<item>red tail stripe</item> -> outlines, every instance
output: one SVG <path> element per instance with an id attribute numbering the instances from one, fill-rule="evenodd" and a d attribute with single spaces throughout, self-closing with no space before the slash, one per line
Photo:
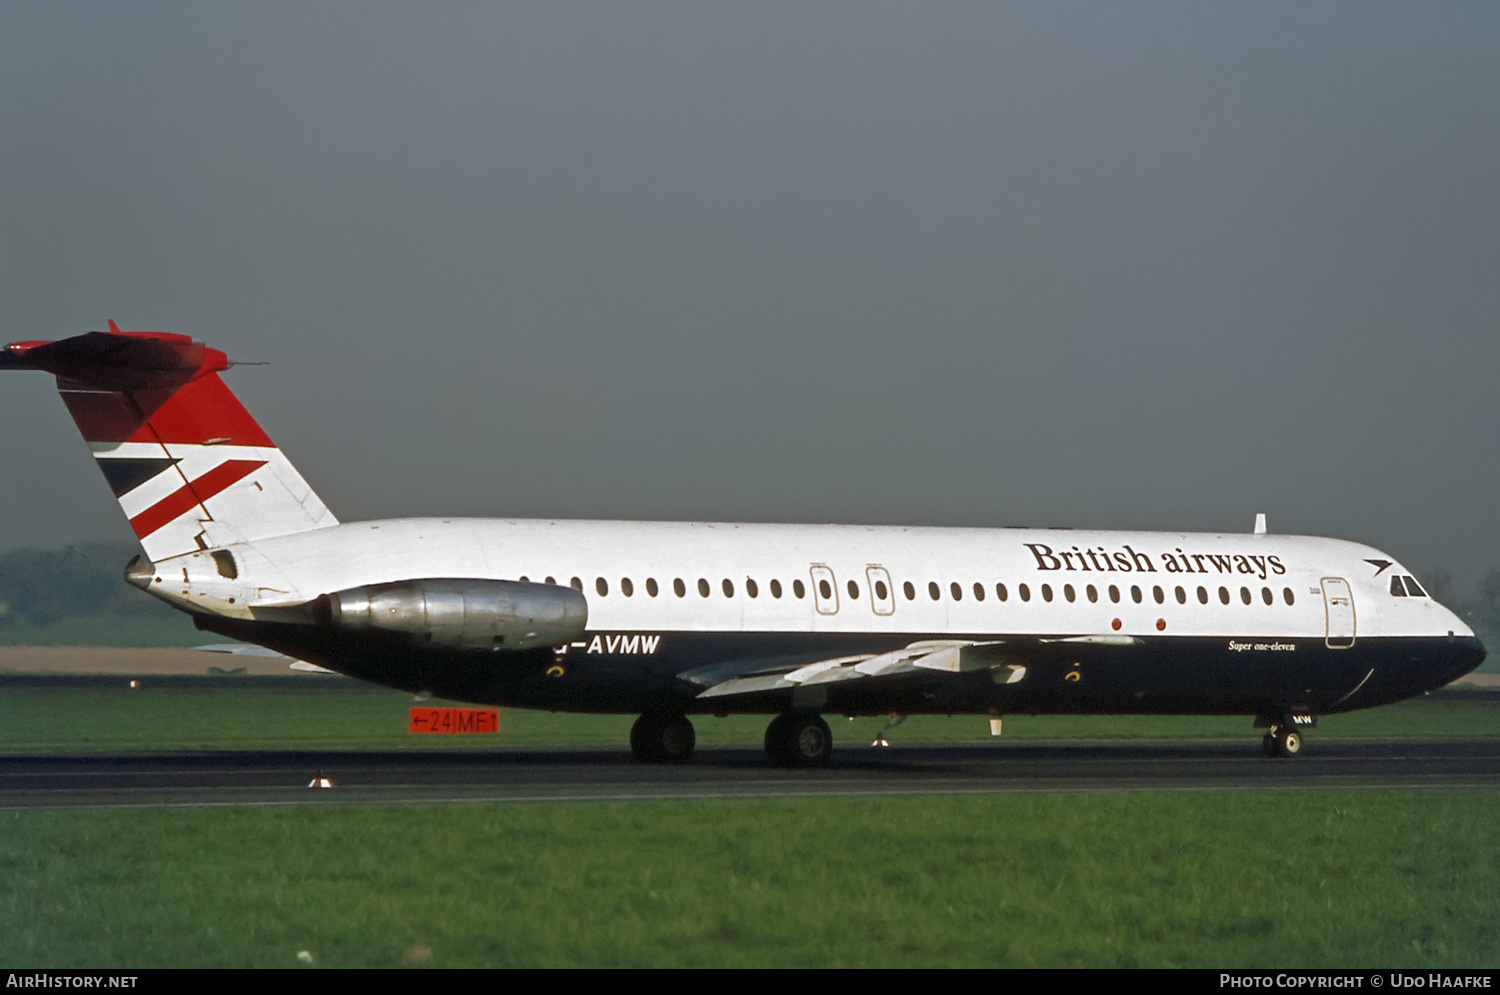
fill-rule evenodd
<path id="1" fill-rule="evenodd" d="M 175 491 L 132 518 L 130 523 L 138 538 L 143 539 L 197 505 L 202 504 L 266 464 L 266 461 L 246 460 L 228 460 Z"/>
<path id="2" fill-rule="evenodd" d="M 215 439 L 233 445 L 271 448 L 275 445 L 216 374 L 209 374 L 178 387 L 138 389 L 130 394 L 59 380 L 59 389 L 84 438 L 90 442 L 159 442 L 167 444 L 201 444 Z"/>

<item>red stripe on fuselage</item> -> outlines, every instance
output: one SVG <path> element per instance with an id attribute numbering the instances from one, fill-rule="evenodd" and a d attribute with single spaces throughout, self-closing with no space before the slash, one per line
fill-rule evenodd
<path id="1" fill-rule="evenodd" d="M 138 538 L 143 539 L 194 507 L 202 504 L 262 466 L 266 465 L 266 461 L 248 460 L 228 460 L 180 488 L 132 518 L 130 523 Z"/>

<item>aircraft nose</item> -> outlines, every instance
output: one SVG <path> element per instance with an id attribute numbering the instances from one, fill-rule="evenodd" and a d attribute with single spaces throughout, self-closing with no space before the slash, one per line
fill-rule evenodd
<path id="1" fill-rule="evenodd" d="M 1481 641 L 1473 635 L 1451 637 L 1453 652 L 1450 657 L 1452 664 L 1452 673 L 1444 680 L 1445 685 L 1465 676 L 1479 667 L 1487 657 L 1487 650 Z"/>

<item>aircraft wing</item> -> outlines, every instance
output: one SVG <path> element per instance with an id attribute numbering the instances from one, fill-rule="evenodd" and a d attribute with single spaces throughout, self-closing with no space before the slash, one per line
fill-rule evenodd
<path id="1" fill-rule="evenodd" d="M 194 650 L 214 653 L 287 660 L 290 669 L 303 672 L 327 674 L 336 674 L 336 672 L 312 663 L 295 658 L 271 649 L 257 645 L 240 643 L 212 644 L 193 647 Z"/>
<path id="2" fill-rule="evenodd" d="M 1025 679 L 1029 666 L 1117 654 L 1125 648 L 1142 645 L 1136 637 L 1116 635 L 1080 635 L 1055 637 L 1020 637 L 994 641 L 928 640 L 913 642 L 898 650 L 776 665 L 744 663 L 728 674 L 722 666 L 684 673 L 678 676 L 703 688 L 698 699 L 722 698 L 728 701 L 791 691 L 793 707 L 835 705 L 838 698 L 866 698 L 868 693 L 915 683 L 927 683 L 942 676 L 985 672 L 995 684 L 1015 684 Z"/>

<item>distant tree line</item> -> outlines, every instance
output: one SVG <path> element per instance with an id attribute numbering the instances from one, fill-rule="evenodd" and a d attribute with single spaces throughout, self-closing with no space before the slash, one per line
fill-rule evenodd
<path id="1" fill-rule="evenodd" d="M 1451 580 L 1446 571 L 1434 571 L 1434 577 L 1443 581 L 1443 593 L 1430 590 L 1434 597 L 1453 608 L 1456 613 L 1466 621 L 1484 643 L 1491 656 L 1484 669 L 1495 670 L 1500 664 L 1500 569 L 1491 569 L 1479 583 L 1477 598 L 1458 600 L 1444 596 L 1451 587 Z"/>
<path id="2" fill-rule="evenodd" d="M 134 544 L 86 544 L 58 550 L 16 550 L 0 555 L 0 645 L 39 644 L 120 645 L 189 645 L 206 641 L 186 616 L 132 587 L 123 578 L 124 565 L 142 550 Z"/>

